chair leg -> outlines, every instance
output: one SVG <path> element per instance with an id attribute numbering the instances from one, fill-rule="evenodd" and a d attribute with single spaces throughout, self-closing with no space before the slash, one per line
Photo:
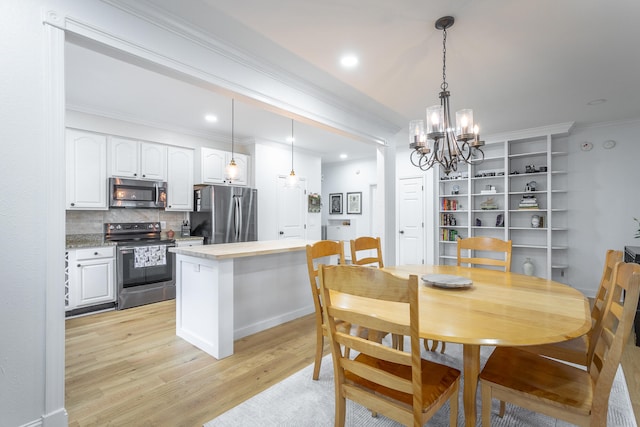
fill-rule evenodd
<path id="1" fill-rule="evenodd" d="M 335 406 L 335 427 L 344 427 L 345 423 L 346 409 L 346 400 L 344 397 L 340 396 L 338 391 L 336 389 Z"/>
<path id="2" fill-rule="evenodd" d="M 320 327 L 317 331 L 316 354 L 315 353 L 314 369 L 312 379 L 314 380 L 318 380 L 321 363 L 323 353 L 324 339 L 323 341 L 324 336 L 321 328 Z"/>
<path id="3" fill-rule="evenodd" d="M 491 392 L 491 387 L 481 382 L 481 401 L 482 423 L 482 427 L 491 427 L 491 405 L 492 401 Z"/>
<path id="4" fill-rule="evenodd" d="M 501 400 L 500 402 L 499 417 L 502 418 L 503 418 L 506 410 L 506 406 L 505 402 Z"/>
<path id="5" fill-rule="evenodd" d="M 458 390 L 459 386 L 457 385 L 455 391 L 449 399 L 450 409 L 450 427 L 457 427 L 459 406 L 458 399 L 459 394 Z"/>

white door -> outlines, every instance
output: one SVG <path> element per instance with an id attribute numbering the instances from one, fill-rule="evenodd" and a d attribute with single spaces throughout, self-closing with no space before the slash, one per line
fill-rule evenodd
<path id="1" fill-rule="evenodd" d="M 306 206 L 305 202 L 306 188 L 306 180 L 300 179 L 296 187 L 290 187 L 286 186 L 287 180 L 287 176 L 279 176 L 277 186 L 277 199 L 278 239 L 306 239 Z"/>
<path id="2" fill-rule="evenodd" d="M 405 178 L 400 180 L 399 187 L 398 226 L 399 237 L 398 242 L 398 261 L 399 265 L 408 264 L 424 264 L 424 201 L 423 178 Z"/>

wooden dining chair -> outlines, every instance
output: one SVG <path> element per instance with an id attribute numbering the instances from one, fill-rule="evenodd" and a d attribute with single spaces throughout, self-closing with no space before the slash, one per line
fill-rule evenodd
<path id="1" fill-rule="evenodd" d="M 580 337 L 566 341 L 556 343 L 534 346 L 529 346 L 519 347 L 523 350 L 580 365 L 587 366 L 590 362 L 588 358 L 590 346 L 596 342 L 592 338 L 595 331 L 599 330 L 602 320 L 607 299 L 611 288 L 613 276 L 613 270 L 616 264 L 623 260 L 623 252 L 609 249 L 606 254 L 605 263 L 600 283 L 591 311 L 592 328 L 588 333 Z"/>
<path id="2" fill-rule="evenodd" d="M 416 275 L 401 278 L 383 270 L 359 266 L 321 266 L 319 274 L 334 365 L 335 399 L 335 426 L 344 426 L 346 413 L 346 399 L 359 403 L 376 414 L 381 414 L 407 426 L 421 426 L 429 419 L 448 401 L 450 406 L 449 422 L 451 426 L 457 425 L 458 397 L 460 371 L 451 367 L 422 359 L 420 355 L 418 280 Z M 337 319 L 410 337 L 412 351 L 406 352 L 371 341 L 337 328 Z M 342 304 L 333 302 L 341 296 L 361 298 L 353 307 L 346 307 Z M 341 351 L 341 346 L 351 350 L 357 357 L 352 358 Z"/>
<path id="3" fill-rule="evenodd" d="M 459 238 L 457 241 L 457 265 L 466 264 L 484 266 L 494 266 L 503 267 L 505 272 L 509 272 L 511 268 L 511 262 L 512 244 L 511 240 L 506 241 L 491 237 L 471 237 L 463 239 Z M 503 258 L 485 257 L 474 256 L 477 254 L 471 251 L 501 253 Z M 469 251 L 468 256 L 463 256 L 461 252 L 467 250 Z"/>
<path id="4" fill-rule="evenodd" d="M 345 264 L 344 249 L 343 241 L 322 240 L 310 245 L 306 245 L 306 251 L 308 274 L 315 308 L 316 338 L 316 352 L 314 362 L 313 379 L 318 380 L 324 348 L 324 336 L 327 336 L 327 330 L 324 323 L 323 308 L 318 279 L 318 266 L 321 264 L 329 264 L 334 263 Z M 350 329 L 351 325 L 345 322 L 338 322 L 339 328 Z"/>
<path id="5" fill-rule="evenodd" d="M 375 264 L 380 268 L 384 268 L 381 245 L 381 241 L 379 237 L 362 236 L 350 241 L 351 255 L 351 263 L 357 265 L 371 265 Z M 372 255 L 371 251 L 375 251 L 375 256 Z M 363 254 L 364 251 L 368 251 Z"/>
<path id="6" fill-rule="evenodd" d="M 479 377 L 482 399 L 482 424 L 489 427 L 491 419 L 491 399 L 495 398 L 581 426 L 606 426 L 610 391 L 625 347 L 631 331 L 640 293 L 640 265 L 620 262 L 614 268 L 612 289 L 606 303 L 600 330 L 591 337 L 595 340 L 588 357 L 590 361 L 586 370 L 563 362 L 515 348 L 499 347 L 490 356 Z"/>
<path id="7" fill-rule="evenodd" d="M 461 266 L 461 264 L 469 264 L 473 266 L 492 266 L 503 267 L 505 272 L 510 272 L 511 264 L 512 242 L 511 240 L 506 241 L 491 237 L 471 237 L 467 238 L 457 238 L 457 266 Z M 441 346 L 440 353 L 444 353 L 446 349 L 446 343 L 433 340 L 431 345 L 425 340 L 424 344 L 426 350 L 435 351 L 440 344 Z M 503 253 L 503 259 L 499 258 L 477 257 L 473 251 L 499 253 Z M 463 251 L 469 251 L 467 256 L 463 256 Z"/>
<path id="8" fill-rule="evenodd" d="M 384 268 L 384 265 L 381 246 L 381 239 L 377 237 L 362 236 L 350 241 L 351 263 L 355 265 L 377 266 L 379 268 Z M 359 335 L 365 334 L 370 339 L 381 342 L 386 334 L 385 332 L 365 330 L 359 325 Z M 392 346 L 403 351 L 403 337 L 394 334 L 392 337 Z"/>

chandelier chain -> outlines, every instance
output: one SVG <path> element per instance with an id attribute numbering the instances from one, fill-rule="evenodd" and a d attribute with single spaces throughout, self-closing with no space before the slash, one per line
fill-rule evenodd
<path id="1" fill-rule="evenodd" d="M 442 73 L 443 81 L 441 85 L 441 89 L 444 91 L 448 88 L 448 84 L 446 81 L 446 41 L 447 35 L 446 26 L 443 30 L 443 69 Z"/>

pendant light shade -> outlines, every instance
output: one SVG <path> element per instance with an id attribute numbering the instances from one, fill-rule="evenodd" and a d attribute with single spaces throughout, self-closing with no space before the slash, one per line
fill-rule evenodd
<path id="1" fill-rule="evenodd" d="M 238 168 L 234 158 L 234 99 L 232 99 L 232 105 L 231 103 L 232 108 L 231 129 L 231 136 L 232 144 L 231 159 L 229 163 L 226 168 L 226 177 L 231 181 L 237 178 L 238 174 Z"/>

